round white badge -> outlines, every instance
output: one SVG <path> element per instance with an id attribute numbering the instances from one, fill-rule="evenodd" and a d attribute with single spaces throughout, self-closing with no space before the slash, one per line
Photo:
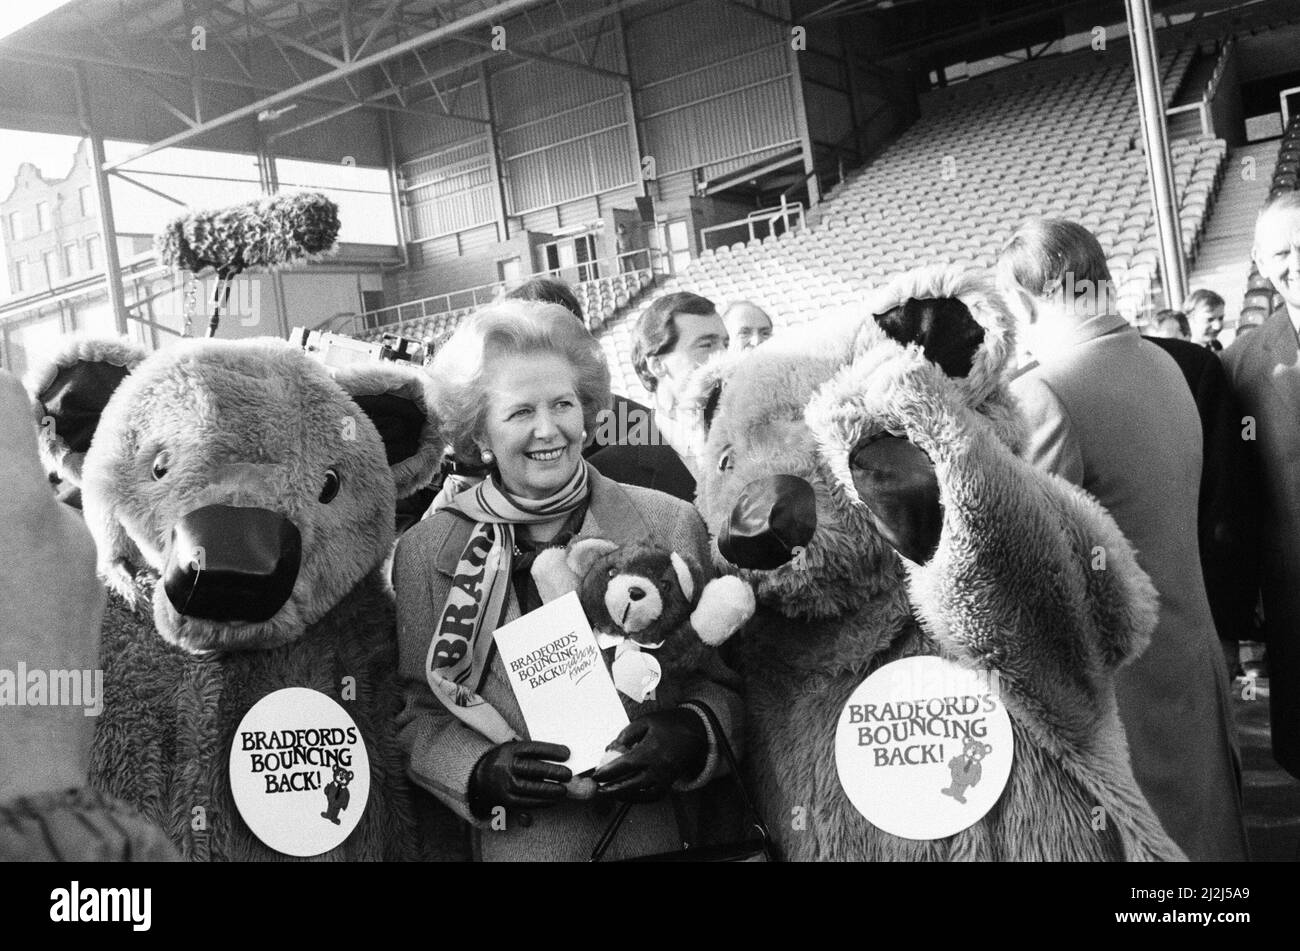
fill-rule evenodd
<path id="1" fill-rule="evenodd" d="M 896 836 L 916 840 L 938 839 L 955 834 L 980 820 L 1000 797 L 1009 777 L 1014 755 L 1011 723 L 992 674 L 965 668 L 936 656 L 919 656 L 895 661 L 877 670 L 854 691 L 839 718 L 836 735 L 836 760 L 840 782 L 849 800 L 873 825 Z"/>
<path id="2" fill-rule="evenodd" d="M 312 689 L 295 687 L 278 690 L 259 700 L 242 719 L 232 745 L 229 768 L 233 798 L 244 821 L 263 843 L 276 851 L 293 856 L 315 856 L 340 845 L 355 828 L 365 810 L 370 790 L 370 772 L 365 742 L 350 715 L 333 698 Z"/>

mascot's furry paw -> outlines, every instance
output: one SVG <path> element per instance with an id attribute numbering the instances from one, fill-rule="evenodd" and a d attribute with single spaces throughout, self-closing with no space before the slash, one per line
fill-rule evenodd
<path id="1" fill-rule="evenodd" d="M 948 448 L 958 445 L 970 435 L 962 417 L 973 415 L 966 411 L 961 393 L 953 381 L 914 344 L 906 348 L 880 365 L 872 375 L 866 404 L 875 424 L 883 431 L 903 436 L 932 459 L 940 460 Z"/>
<path id="2" fill-rule="evenodd" d="M 725 641 L 752 617 L 757 606 L 753 590 L 749 584 L 736 576 L 724 576 L 712 580 L 705 586 L 698 603 L 691 616 L 691 625 L 704 643 L 716 647 Z"/>

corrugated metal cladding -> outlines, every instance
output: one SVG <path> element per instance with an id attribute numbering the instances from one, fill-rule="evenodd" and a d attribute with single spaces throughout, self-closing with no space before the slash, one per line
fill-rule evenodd
<path id="1" fill-rule="evenodd" d="M 656 182 L 656 196 L 659 201 L 665 204 L 685 199 L 695 194 L 696 190 L 694 171 L 684 171 L 660 177 Z"/>
<path id="2" fill-rule="evenodd" d="M 499 125 L 499 142 L 505 168 L 509 214 L 519 215 L 632 183 L 638 178 L 639 163 L 631 148 L 622 83 L 567 68 L 531 62 L 492 74 L 493 102 Z"/>
<path id="3" fill-rule="evenodd" d="M 466 170 L 479 167 L 490 168 L 490 142 L 485 134 L 475 139 L 402 163 L 401 170 L 407 188 L 411 189 L 452 178 Z"/>
<path id="4" fill-rule="evenodd" d="M 504 155 L 511 157 L 614 127 L 626 125 L 625 99 L 620 89 L 612 95 L 555 113 L 542 119 L 518 126 L 500 128 L 499 139 Z"/>
<path id="5" fill-rule="evenodd" d="M 460 141 L 480 136 L 486 131 L 483 124 L 447 117 L 436 96 L 413 103 L 413 107 L 429 112 L 427 118 L 405 113 L 393 113 L 392 120 L 395 150 L 398 162 L 404 162 L 433 152 Z M 442 81 L 438 86 L 448 110 L 463 116 L 486 119 L 480 85 L 474 74 L 466 72 Z"/>
<path id="6" fill-rule="evenodd" d="M 418 241 L 439 235 L 450 234 L 495 221 L 494 185 L 484 187 L 409 205 L 411 240 Z"/>
<path id="7" fill-rule="evenodd" d="M 600 203 L 596 197 L 592 196 L 581 200 L 560 205 L 557 210 L 557 215 L 560 227 L 564 228 L 591 222 L 600 217 Z"/>
<path id="8" fill-rule="evenodd" d="M 488 226 L 466 231 L 459 236 L 462 253 L 466 255 L 492 247 L 498 242 L 499 238 L 495 226 Z"/>
<path id="9" fill-rule="evenodd" d="M 790 31 L 781 24 L 746 11 L 737 5 L 709 0 L 696 0 L 692 3 L 671 6 L 661 12 L 635 16 L 628 25 L 628 45 L 633 74 L 639 87 L 654 83 L 697 69 L 709 69 L 722 60 L 749 52 L 764 44 L 789 43 Z"/>
<path id="10" fill-rule="evenodd" d="M 537 209 L 522 216 L 523 229 L 532 232 L 551 233 L 561 227 L 558 221 L 558 209 L 554 207 Z"/>
<path id="11" fill-rule="evenodd" d="M 660 176 L 740 158 L 798 138 L 788 62 L 789 29 L 728 4 L 696 2 L 649 16 L 629 26 L 629 53 L 638 86 L 637 99 L 643 153 L 653 155 Z"/>
<path id="12" fill-rule="evenodd" d="M 556 114 L 621 92 L 621 81 L 577 69 L 534 61 L 528 61 L 494 71 L 490 74 L 494 113 L 500 130 L 511 129 L 532 122 L 547 120 Z"/>
<path id="13" fill-rule="evenodd" d="M 474 140 L 451 147 L 402 165 L 404 185 L 403 198 L 408 209 L 411 240 L 419 241 L 495 222 L 495 185 L 492 180 L 490 144 L 486 136 L 481 135 Z"/>

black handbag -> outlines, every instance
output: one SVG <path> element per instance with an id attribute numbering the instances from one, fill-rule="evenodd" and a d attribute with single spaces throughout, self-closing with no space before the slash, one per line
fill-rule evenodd
<path id="1" fill-rule="evenodd" d="M 683 849 L 618 860 L 626 862 L 767 862 L 776 860 L 775 850 L 769 831 L 758 812 L 740 775 L 738 762 L 725 733 L 712 710 L 702 703 L 691 703 L 692 709 L 699 710 L 708 719 L 717 742 L 719 753 L 727 765 L 731 776 L 738 789 L 746 815 L 745 827 L 753 833 L 739 841 L 697 846 L 692 846 L 683 834 Z M 611 821 L 592 850 L 590 862 L 599 862 L 613 842 L 634 803 L 620 803 Z M 684 826 L 680 801 L 674 797 L 674 807 L 678 817 L 679 830 Z"/>

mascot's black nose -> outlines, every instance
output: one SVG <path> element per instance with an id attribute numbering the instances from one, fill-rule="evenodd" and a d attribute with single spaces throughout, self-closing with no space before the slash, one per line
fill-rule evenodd
<path id="1" fill-rule="evenodd" d="M 642 588 L 635 586 L 628 588 L 628 595 L 631 600 L 636 601 L 643 599 L 646 593 Z"/>
<path id="2" fill-rule="evenodd" d="M 794 549 L 808 544 L 817 528 L 815 494 L 811 485 L 801 478 L 788 475 L 777 475 L 756 480 L 746 485 L 732 511 L 728 524 L 723 527 L 718 542 L 719 551 L 727 560 L 741 568 L 767 570 L 778 568 L 793 557 Z"/>
<path id="3" fill-rule="evenodd" d="M 186 514 L 173 528 L 171 551 L 164 572 L 164 589 L 175 610 L 183 616 L 226 622 L 261 622 L 272 618 L 291 595 L 301 561 L 301 536 L 295 525 L 277 513 L 258 508 L 211 505 Z"/>

